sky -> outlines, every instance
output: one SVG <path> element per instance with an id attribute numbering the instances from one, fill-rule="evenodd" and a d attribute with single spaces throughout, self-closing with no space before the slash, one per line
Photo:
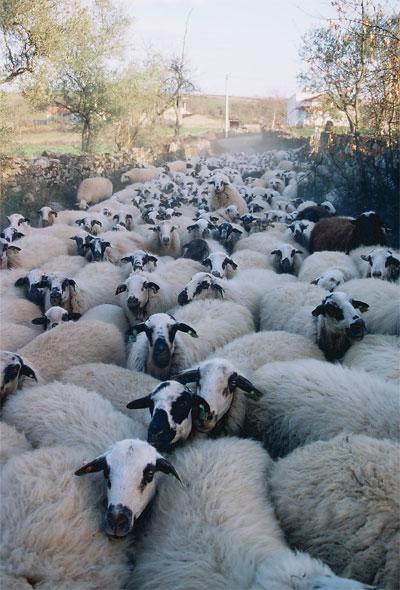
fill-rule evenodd
<path id="1" fill-rule="evenodd" d="M 187 56 L 197 85 L 201 93 L 220 94 L 225 93 L 225 76 L 229 74 L 228 85 L 229 94 L 236 96 L 289 96 L 299 89 L 295 78 L 302 66 L 298 54 L 302 35 L 308 30 L 325 24 L 327 18 L 333 14 L 329 0 L 117 0 L 135 20 L 132 32 L 132 40 L 127 49 L 135 57 L 141 57 L 148 48 L 170 55 L 180 51 L 187 17 L 191 10 L 187 42 Z"/>

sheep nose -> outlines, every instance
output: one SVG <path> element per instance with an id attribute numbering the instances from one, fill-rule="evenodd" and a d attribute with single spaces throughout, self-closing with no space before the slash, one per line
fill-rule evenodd
<path id="1" fill-rule="evenodd" d="M 380 271 L 374 271 L 372 274 L 373 277 L 376 278 L 380 278 L 382 276 L 382 272 Z"/>
<path id="2" fill-rule="evenodd" d="M 104 527 L 106 534 L 113 537 L 124 537 L 129 533 L 133 525 L 133 513 L 129 508 L 120 504 L 115 505 L 111 504 L 106 513 Z"/>
<path id="3" fill-rule="evenodd" d="M 163 244 L 166 245 L 169 243 L 170 239 L 169 237 L 163 237 L 162 240 Z"/>
<path id="4" fill-rule="evenodd" d="M 349 328 L 350 337 L 360 340 L 363 338 L 365 330 L 365 323 L 363 319 L 359 318 L 351 324 Z"/>

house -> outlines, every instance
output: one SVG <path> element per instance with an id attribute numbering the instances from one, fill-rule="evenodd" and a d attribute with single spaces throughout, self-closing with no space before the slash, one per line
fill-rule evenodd
<path id="1" fill-rule="evenodd" d="M 324 126 L 327 120 L 332 120 L 335 125 L 342 126 L 347 126 L 347 121 L 344 116 L 339 113 L 335 117 L 330 110 L 329 114 L 326 109 L 326 102 L 324 94 L 318 93 L 313 94 L 307 93 L 296 93 L 287 100 L 287 123 L 289 127 L 309 127 Z"/>

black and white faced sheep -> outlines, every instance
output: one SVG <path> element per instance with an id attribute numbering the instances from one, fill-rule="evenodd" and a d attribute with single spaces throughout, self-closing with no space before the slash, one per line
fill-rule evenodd
<path id="1" fill-rule="evenodd" d="M 0 392 L 0 401 L 2 402 L 9 395 L 15 392 L 22 384 L 25 376 L 26 377 L 37 380 L 35 373 L 31 367 L 25 363 L 22 357 L 16 353 L 5 351 L 0 351 L 0 373 L 1 377 Z"/>
<path id="2" fill-rule="evenodd" d="M 22 233 L 17 229 L 14 227 L 10 226 L 6 228 L 0 233 L 0 237 L 9 243 L 11 243 L 25 236 L 26 235 Z"/>
<path id="3" fill-rule="evenodd" d="M 195 395 L 180 382 L 171 380 L 161 383 L 148 395 L 137 399 L 127 404 L 127 409 L 142 409 L 146 408 L 150 409 L 151 419 L 148 430 L 148 442 L 154 446 L 158 451 L 163 452 L 168 451 L 179 442 L 187 439 L 191 432 L 192 428 L 192 410 L 199 399 Z"/>
<path id="4" fill-rule="evenodd" d="M 122 263 L 132 263 L 133 272 L 141 271 L 145 271 L 152 272 L 157 267 L 158 261 L 158 257 L 142 250 L 136 250 L 131 254 L 120 259 Z"/>
<path id="5" fill-rule="evenodd" d="M 87 247 L 86 256 L 89 262 L 93 261 L 94 262 L 104 261 L 105 256 L 107 248 L 111 248 L 111 243 L 100 238 L 94 237 L 86 240 Z"/>
<path id="6" fill-rule="evenodd" d="M 67 312 L 64 308 L 57 306 L 53 306 L 48 309 L 44 314 L 44 315 L 33 319 L 31 324 L 39 325 L 43 325 L 44 331 L 52 329 L 63 323 L 70 321 L 74 321 L 78 320 L 82 315 L 78 313 L 71 313 Z"/>
<path id="7" fill-rule="evenodd" d="M 58 213 L 51 208 L 52 207 L 44 206 L 38 211 L 39 221 L 39 226 L 42 227 L 47 227 L 53 225 L 55 222 L 55 218 L 59 217 L 58 216 Z"/>
<path id="8" fill-rule="evenodd" d="M 392 255 L 392 250 L 380 248 L 378 249 L 374 249 L 366 255 L 361 255 L 361 259 L 365 261 L 370 265 L 366 275 L 367 277 L 371 277 L 389 281 L 398 281 L 400 274 L 400 260 Z"/>
<path id="9" fill-rule="evenodd" d="M 183 246 L 183 258 L 193 259 L 193 260 L 201 262 L 206 258 L 207 258 L 210 253 L 210 249 L 206 241 L 202 239 L 194 239 L 188 243 Z"/>
<path id="10" fill-rule="evenodd" d="M 230 258 L 223 252 L 212 252 L 209 256 L 202 260 L 202 264 L 206 267 L 213 276 L 220 278 L 231 276 L 232 273 L 236 270 L 238 265 Z"/>
<path id="11" fill-rule="evenodd" d="M 304 252 L 295 248 L 289 244 L 282 244 L 270 252 L 273 260 L 273 267 L 278 274 L 284 273 L 289 274 L 297 274 L 303 260 L 301 256 Z"/>
<path id="12" fill-rule="evenodd" d="M 32 269 L 26 276 L 18 278 L 14 285 L 17 287 L 24 288 L 25 292 L 25 296 L 31 301 L 42 308 L 44 306 L 45 288 L 38 285 L 42 282 L 44 273 L 38 269 Z"/>

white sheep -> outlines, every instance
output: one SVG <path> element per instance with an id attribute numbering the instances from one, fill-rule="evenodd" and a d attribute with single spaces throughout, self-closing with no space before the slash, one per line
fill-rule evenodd
<path id="1" fill-rule="evenodd" d="M 75 314 L 67 312 L 63 307 L 57 306 L 52 306 L 47 309 L 43 315 L 33 319 L 31 323 L 35 325 L 43 325 L 44 330 L 48 330 L 53 329 L 59 325 L 63 323 L 79 319 L 81 317 L 80 314 Z"/>
<path id="2" fill-rule="evenodd" d="M 315 590 L 320 587 L 326 590 L 360 590 L 365 587 L 356 582 L 337 578 L 327 566 L 301 552 L 294 553 L 287 546 L 268 498 L 268 475 L 272 468 L 272 461 L 256 442 L 234 438 L 227 438 L 217 441 L 201 441 L 174 452 L 172 461 L 186 486 L 181 489 L 164 478 L 160 485 L 147 532 L 136 544 L 137 557 L 135 570 L 127 588 L 134 590 L 149 590 L 155 587 L 179 590 L 203 590 L 205 586 L 218 590 L 284 590 Z"/>
<path id="3" fill-rule="evenodd" d="M 103 397 L 109 400 L 116 409 L 132 418 L 132 412 L 126 408 L 127 403 L 134 399 L 142 397 L 144 393 L 152 391 L 157 385 L 159 381 L 153 377 L 142 372 L 133 371 L 119 366 L 102 363 L 86 363 L 88 364 L 76 365 L 71 367 L 62 372 L 57 378 L 61 381 L 68 384 L 73 384 L 91 391 L 95 391 Z"/>
<path id="4" fill-rule="evenodd" d="M 246 203 L 237 190 L 234 185 L 230 183 L 228 178 L 224 174 L 219 174 L 212 177 L 208 182 L 211 190 L 210 201 L 210 210 L 213 211 L 223 210 L 230 205 L 235 205 L 240 215 L 248 214 L 248 208 Z"/>
<path id="5" fill-rule="evenodd" d="M 103 177 L 94 177 L 90 178 L 87 178 L 81 181 L 78 188 L 77 195 L 77 201 L 79 205 L 79 209 L 84 210 L 91 204 L 95 204 L 111 197 L 113 190 L 112 182 L 108 179 Z"/>
<path id="6" fill-rule="evenodd" d="M 7 217 L 10 227 L 12 227 L 21 232 L 24 233 L 29 230 L 30 222 L 30 220 L 23 215 L 18 213 L 14 213 L 7 216 Z"/>
<path id="7" fill-rule="evenodd" d="M 15 250 L 16 246 L 10 244 L 7 250 L 8 263 L 11 268 L 23 268 L 28 271 L 38 267 L 52 257 L 68 254 L 68 244 L 65 240 L 48 235 L 37 233 L 31 236 L 27 236 L 18 241 L 18 246 L 19 250 Z"/>
<path id="8" fill-rule="evenodd" d="M 313 253 L 305 259 L 298 274 L 298 280 L 311 283 L 316 280 L 326 271 L 332 268 L 338 269 L 343 273 L 345 282 L 360 276 L 356 266 L 350 256 L 342 252 L 330 251 L 322 251 Z"/>
<path id="9" fill-rule="evenodd" d="M 99 262 L 95 264 L 88 264 L 77 273 L 74 277 L 75 287 L 70 287 L 70 297 L 69 301 L 70 311 L 83 314 L 91 308 L 97 305 L 104 304 L 115 304 L 115 287 L 124 280 L 126 276 L 122 270 L 109 262 Z"/>
<path id="10" fill-rule="evenodd" d="M 37 383 L 37 377 L 35 372 L 25 361 L 25 359 L 15 352 L 2 350 L 0 353 L 0 401 L 2 401 L 9 395 L 14 393 L 19 388 L 23 387 L 26 377 L 35 380 Z"/>
<path id="11" fill-rule="evenodd" d="M 145 168 L 133 168 L 127 171 L 121 175 L 121 183 L 127 183 L 131 184 L 138 183 L 142 183 L 150 181 L 159 177 L 163 170 L 161 167 L 157 168 L 153 166 L 150 166 Z"/>
<path id="12" fill-rule="evenodd" d="M 35 327 L 1 320 L 0 343 L 0 349 L 14 352 L 25 345 L 36 337 L 39 333 Z"/>
<path id="13" fill-rule="evenodd" d="M 249 311 L 241 305 L 229 302 L 207 301 L 198 301 L 177 310 L 174 317 L 167 314 L 153 314 L 144 324 L 140 324 L 133 329 L 146 333 L 139 333 L 136 340 L 131 346 L 128 352 L 127 367 L 134 370 L 145 371 L 158 378 L 167 378 L 203 359 L 220 346 L 234 338 L 254 330 L 254 323 Z M 195 342 L 189 336 L 196 338 Z M 148 343 L 151 337 L 152 343 Z"/>
<path id="14" fill-rule="evenodd" d="M 385 248 L 375 248 L 371 250 L 370 247 L 363 246 L 351 252 L 350 255 L 355 262 L 359 269 L 360 273 L 363 278 L 371 277 L 394 282 L 398 281 L 400 273 L 400 252 Z"/>
<path id="15" fill-rule="evenodd" d="M 73 275 L 80 271 L 87 263 L 86 259 L 81 256 L 74 256 L 68 255 L 55 256 L 49 259 L 40 266 L 40 270 L 43 271 L 42 274 L 57 272 L 65 273 L 63 274 L 68 275 Z"/>
<path id="16" fill-rule="evenodd" d="M 165 221 L 161 221 L 157 226 L 149 226 L 148 229 L 154 232 L 154 235 L 148 239 L 145 245 L 145 249 L 162 256 L 170 256 L 177 258 L 181 253 L 181 241 L 176 226 L 171 223 L 172 222 L 167 220 Z"/>
<path id="17" fill-rule="evenodd" d="M 307 338 L 299 334 L 294 334 L 283 331 L 263 331 L 251 334 L 247 334 L 233 340 L 222 347 L 217 349 L 211 354 L 209 358 L 219 357 L 224 358 L 232 362 L 240 370 L 250 373 L 266 363 L 278 361 L 312 358 L 319 360 L 323 360 L 323 355 L 318 346 Z"/>
<path id="18" fill-rule="evenodd" d="M 297 447 L 316 440 L 328 440 L 341 432 L 361 434 L 367 434 L 376 438 L 400 439 L 400 409 L 395 385 L 364 372 L 346 368 L 313 359 L 267 363 L 252 374 L 252 381 L 256 388 L 264 394 L 258 402 L 248 401 L 247 416 L 248 432 L 263 440 L 265 446 L 273 457 L 284 456 Z"/>
<path id="19" fill-rule="evenodd" d="M 400 288 L 398 285 L 377 279 L 370 278 L 368 279 L 354 279 L 345 283 L 342 288 L 350 297 L 359 298 L 366 302 L 369 306 L 369 310 L 365 313 L 364 318 L 367 330 L 372 333 L 385 334 L 400 335 L 400 308 L 399 304 L 400 292 Z"/>
<path id="20" fill-rule="evenodd" d="M 399 445 L 389 440 L 378 440 L 365 436 L 349 434 L 338 436 L 326 442 L 315 442 L 298 449 L 275 464 L 270 482 L 271 499 L 287 539 L 291 546 L 301 550 L 306 548 L 313 556 L 324 561 L 339 575 L 351 576 L 363 583 L 373 584 L 380 588 L 398 588 L 399 564 L 397 549 L 399 533 Z"/>
<path id="21" fill-rule="evenodd" d="M 2 481 L 2 556 L 6 562 L 5 573 L 11 576 L 20 576 L 31 582 L 39 583 L 48 590 L 69 590 L 124 587 L 132 576 L 132 567 L 128 553 L 131 543 L 129 537 L 112 543 L 100 529 L 102 519 L 107 533 L 117 536 L 131 529 L 133 518 L 138 518 L 156 492 L 160 472 L 177 474 L 172 465 L 147 443 L 133 439 L 128 439 L 114 444 L 111 448 L 82 467 L 83 463 L 93 458 L 86 449 L 61 446 L 40 449 L 19 455 L 9 460 L 3 470 Z M 101 476 L 77 478 L 76 475 L 99 471 Z M 104 518 L 102 505 L 106 495 L 108 507 Z M 107 489 L 104 474 L 109 482 Z"/>
<path id="22" fill-rule="evenodd" d="M 362 341 L 354 343 L 346 354 L 343 359 L 343 364 L 348 367 L 357 369 L 361 369 L 372 374 L 397 383 L 400 379 L 400 346 L 399 337 L 393 335 L 367 334 Z"/>
<path id="23" fill-rule="evenodd" d="M 342 358 L 354 341 L 362 338 L 365 331 L 365 323 L 361 316 L 369 307 L 367 303 L 352 298 L 344 292 L 336 291 L 330 293 L 313 285 L 298 282 L 294 284 L 275 285 L 275 288 L 267 287 L 261 300 L 260 309 L 260 330 L 283 330 L 301 334 L 316 342 L 325 355 L 327 360 L 334 361 Z"/>
<path id="24" fill-rule="evenodd" d="M 55 222 L 56 218 L 58 217 L 58 213 L 50 207 L 46 206 L 44 206 L 38 211 L 39 219 L 39 226 L 44 228 L 45 227 L 52 226 Z"/>
<path id="25" fill-rule="evenodd" d="M 28 442 L 24 433 L 19 431 L 13 426 L 1 421 L 0 424 L 0 466 L 4 465 L 11 457 L 23 453 L 32 449 L 32 445 Z"/>
<path id="26" fill-rule="evenodd" d="M 0 323 L 9 322 L 31 327 L 31 321 L 40 314 L 40 308 L 34 303 L 25 299 L 9 297 L 2 297 L 0 309 Z M 41 330 L 37 330 L 38 335 Z"/>
<path id="27" fill-rule="evenodd" d="M 232 259 L 227 256 L 225 252 L 220 251 L 216 252 L 210 253 L 210 255 L 202 261 L 203 266 L 209 269 L 209 272 L 214 276 L 221 278 L 225 277 L 226 278 L 232 277 L 234 273 L 238 266 Z"/>
<path id="28" fill-rule="evenodd" d="M 272 260 L 272 267 L 277 273 L 292 274 L 296 275 L 298 274 L 304 260 L 303 251 L 298 249 L 291 244 L 283 243 L 285 244 L 280 244 L 272 250 L 269 253 Z"/>
<path id="29" fill-rule="evenodd" d="M 41 334 L 22 348 L 18 352 L 38 373 L 45 380 L 51 380 L 68 367 L 86 362 L 103 362 L 123 365 L 125 355 L 124 340 L 118 328 L 99 321 L 92 320 L 84 322 L 68 322 L 60 325 L 56 328 Z"/>
<path id="30" fill-rule="evenodd" d="M 345 276 L 342 270 L 335 268 L 331 268 L 321 273 L 322 274 L 310 283 L 313 284 L 327 291 L 331 292 L 341 285 L 345 282 Z"/>
<path id="31" fill-rule="evenodd" d="M 80 321 L 95 320 L 117 327 L 120 331 L 122 335 L 124 335 L 129 326 L 124 313 L 120 306 L 111 304 L 101 304 L 91 308 L 80 317 Z"/>

